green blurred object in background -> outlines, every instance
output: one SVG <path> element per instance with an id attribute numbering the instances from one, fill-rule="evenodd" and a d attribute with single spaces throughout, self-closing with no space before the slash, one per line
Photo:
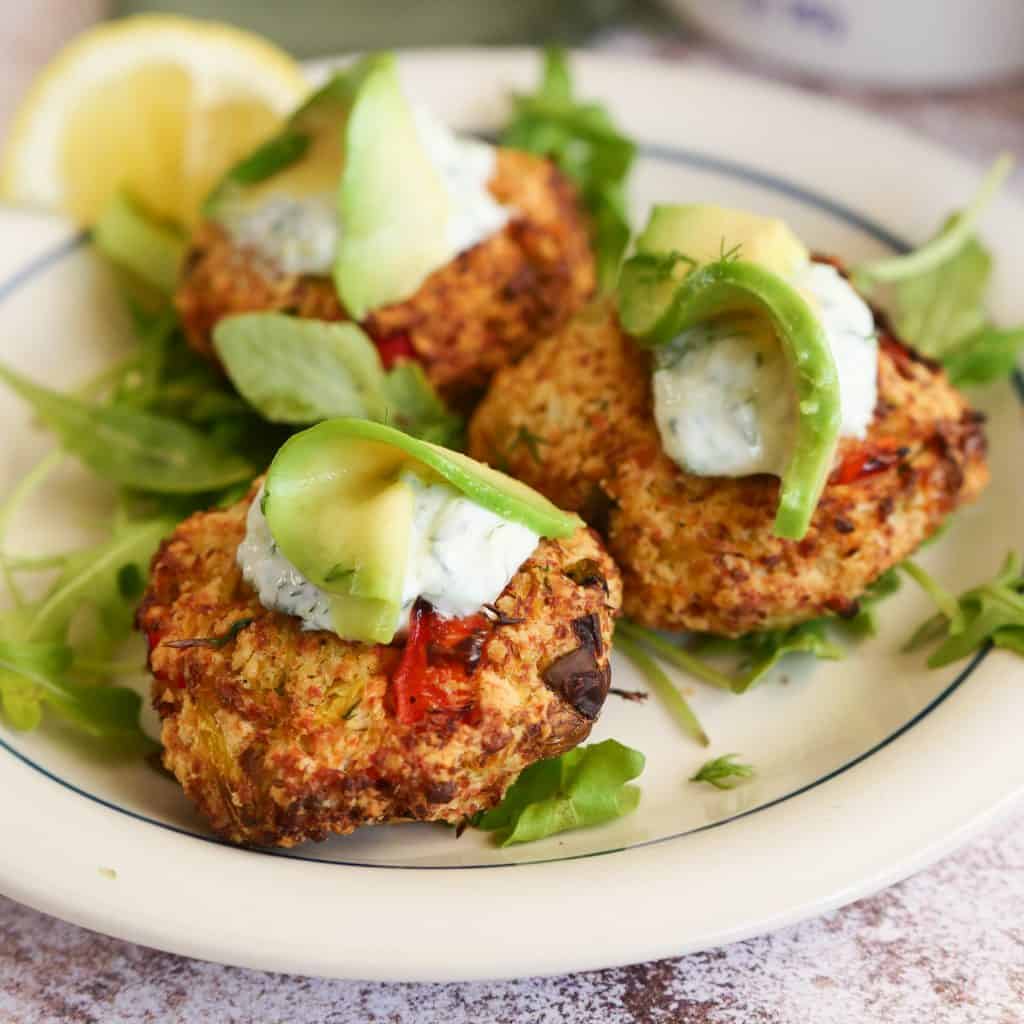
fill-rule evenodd
<path id="1" fill-rule="evenodd" d="M 159 11 L 222 20 L 265 35 L 300 58 L 384 47 L 422 47 L 444 45 L 576 42 L 623 14 L 633 0 L 275 0 L 173 0 L 169 4 L 147 0 L 117 0 L 113 13 L 124 14 Z"/>

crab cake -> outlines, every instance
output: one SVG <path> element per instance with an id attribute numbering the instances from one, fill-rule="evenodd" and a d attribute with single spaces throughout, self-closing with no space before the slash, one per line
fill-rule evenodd
<path id="1" fill-rule="evenodd" d="M 464 406 L 481 393 L 494 372 L 527 351 L 535 341 L 558 329 L 593 293 L 596 275 L 587 222 L 573 184 L 548 160 L 518 151 L 498 148 L 489 190 L 496 201 L 512 212 L 506 225 L 430 274 L 415 294 L 406 300 L 374 310 L 361 324 L 377 344 L 386 365 L 398 358 L 416 358 L 441 396 L 456 405 Z M 253 246 L 235 241 L 221 224 L 209 220 L 196 231 L 186 257 L 175 301 L 190 346 L 213 359 L 212 333 L 217 321 L 230 314 L 255 311 L 282 311 L 324 320 L 349 319 L 330 276 L 288 272 Z"/>
<path id="2" fill-rule="evenodd" d="M 654 412 L 651 353 L 627 337 L 610 306 L 594 307 L 535 348 L 519 365 L 501 371 L 470 424 L 470 450 L 474 457 L 504 468 L 563 507 L 577 510 L 603 533 L 624 578 L 624 615 L 651 628 L 705 631 L 729 636 L 791 625 L 827 614 L 851 615 L 864 589 L 883 572 L 911 554 L 960 505 L 975 499 L 988 480 L 981 415 L 971 409 L 937 365 L 911 351 L 878 319 L 877 401 L 864 439 L 843 438 L 831 475 L 804 538 L 785 540 L 772 533 L 780 489 L 778 477 L 761 474 L 730 478 L 687 473 L 665 453 Z"/>
<path id="3" fill-rule="evenodd" d="M 612 621 L 622 597 L 619 574 L 594 533 L 583 527 L 564 540 L 543 539 L 493 603 L 463 619 L 441 619 L 418 601 L 408 639 L 388 645 L 349 642 L 325 630 L 304 630 L 299 618 L 264 608 L 235 561 L 244 536 L 251 497 L 231 508 L 199 513 L 182 523 L 158 551 L 136 624 L 149 638 L 154 703 L 163 721 L 164 763 L 218 834 L 235 842 L 285 846 L 355 830 L 359 825 L 408 820 L 457 822 L 497 803 L 524 766 L 567 750 L 586 738 L 607 694 Z M 396 680 L 419 660 L 424 677 L 418 716 L 397 713 Z"/>

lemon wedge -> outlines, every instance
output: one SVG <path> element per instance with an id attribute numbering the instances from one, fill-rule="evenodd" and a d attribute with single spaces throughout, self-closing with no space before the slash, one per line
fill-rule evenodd
<path id="1" fill-rule="evenodd" d="M 118 189 L 128 189 L 152 214 L 187 225 L 195 222 L 202 200 L 228 167 L 273 133 L 309 89 L 300 67 L 290 56 L 259 36 L 218 23 L 163 15 L 141 15 L 101 25 L 86 32 L 64 49 L 37 79 L 17 113 L 0 166 L 0 198 L 64 212 L 90 225 Z"/>

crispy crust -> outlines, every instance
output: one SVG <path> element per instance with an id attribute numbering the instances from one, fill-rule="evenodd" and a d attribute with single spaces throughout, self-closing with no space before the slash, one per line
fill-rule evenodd
<path id="1" fill-rule="evenodd" d="M 495 604 L 501 613 L 520 622 L 493 627 L 471 680 L 477 691 L 473 715 L 435 711 L 416 724 L 399 724 L 389 709 L 388 683 L 401 655 L 401 647 L 349 643 L 327 632 L 302 632 L 297 618 L 263 609 L 235 565 L 235 551 L 244 534 L 247 500 L 230 509 L 198 513 L 181 524 L 154 557 L 150 585 L 138 613 L 137 626 L 150 637 L 154 703 L 163 721 L 164 762 L 217 833 L 233 841 L 287 847 L 368 824 L 408 819 L 455 822 L 497 803 L 522 769 L 537 759 L 556 755 L 586 739 L 593 722 L 545 684 L 542 675 L 561 656 L 581 646 L 572 622 L 594 614 L 600 626 L 599 669 L 607 675 L 613 619 L 622 598 L 618 572 L 594 533 L 583 528 L 565 541 L 543 540 Z M 253 619 L 223 646 L 170 647 L 172 641 L 224 635 L 233 624 Z M 608 589 L 590 579 L 575 583 L 564 571 L 582 562 L 597 569 Z"/>
<path id="2" fill-rule="evenodd" d="M 971 409 L 937 366 L 915 355 L 884 331 L 879 360 L 879 400 L 866 442 L 844 439 L 838 454 L 839 463 L 872 446 L 902 451 L 887 469 L 849 482 L 828 484 L 805 539 L 795 543 L 772 535 L 779 486 L 775 477 L 715 478 L 688 475 L 664 454 L 653 415 L 649 356 L 626 337 L 608 307 L 592 307 L 553 337 L 542 342 L 519 365 L 500 372 L 470 426 L 470 450 L 474 457 L 502 466 L 565 508 L 575 509 L 603 533 L 624 577 L 624 615 L 650 627 L 734 635 L 790 625 L 826 614 L 852 614 L 864 589 L 880 574 L 912 553 L 958 505 L 974 500 L 988 481 L 982 417 Z"/>
<path id="3" fill-rule="evenodd" d="M 580 210 L 574 186 L 547 160 L 519 151 L 500 149 L 490 189 L 497 199 L 517 212 L 506 228 L 464 253 L 431 275 L 410 300 L 373 312 L 363 326 L 378 340 L 406 333 L 433 384 L 448 401 L 464 406 L 479 396 L 496 370 L 525 353 L 535 341 L 555 330 L 586 301 L 595 288 L 595 272 L 586 219 Z M 256 310 L 282 310 L 303 317 L 330 320 L 348 319 L 330 278 L 287 274 L 251 250 L 236 248 L 220 225 L 207 221 L 192 239 L 175 300 L 190 346 L 210 358 L 215 358 L 210 335 L 216 323 L 227 314 Z"/>

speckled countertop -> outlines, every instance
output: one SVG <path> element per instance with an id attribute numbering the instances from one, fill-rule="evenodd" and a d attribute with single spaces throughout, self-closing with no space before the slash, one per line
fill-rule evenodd
<path id="1" fill-rule="evenodd" d="M 324 1024 L 712 1024 L 874 1024 L 1016 1024 L 1024 1019 L 1024 813 L 1017 814 L 959 853 L 903 883 L 839 911 L 765 937 L 678 959 L 578 975 L 490 984 L 398 985 L 320 980 L 228 968 L 153 951 L 96 935 L 0 899 L 0 1020 L 5 1024 Z"/>
<path id="2" fill-rule="evenodd" d="M 1017 1024 L 1024 1021 L 1024 811 L 1019 811 L 965 849 L 903 883 L 839 911 L 765 937 L 684 958 L 588 974 L 494 984 L 396 985 L 329 981 L 267 974 L 193 961 L 95 935 L 0 898 L 0 1024 L 209 1024 L 385 1024 L 558 1024 L 792 1024 L 801 1020 L 821 1024 Z M 894 118 L 980 161 L 1005 148 L 1024 160 L 1024 80 L 957 95 L 881 96 L 845 90 L 844 98 Z M 629 31 L 606 36 L 602 45 L 698 62 L 737 63 L 697 43 Z M 25 66 L 0 59 L 0 132 Z M 1024 172 L 1018 171 L 1016 188 L 1024 189 Z"/>

